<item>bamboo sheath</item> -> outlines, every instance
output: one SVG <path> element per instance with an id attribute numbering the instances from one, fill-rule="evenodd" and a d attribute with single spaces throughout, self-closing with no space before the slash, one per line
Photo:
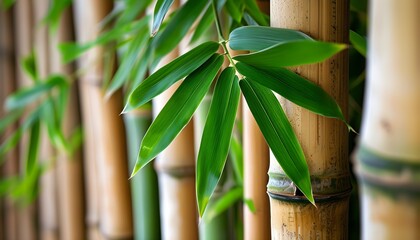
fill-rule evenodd
<path id="1" fill-rule="evenodd" d="M 179 239 L 198 239 L 197 215 L 195 195 L 195 169 L 194 138 L 193 123 L 191 121 L 174 140 L 169 146 L 156 157 L 155 164 L 155 168 L 158 175 L 160 203 L 161 227 L 162 238 L 174 240 Z M 153 114 L 155 118 L 161 110 L 180 84 L 180 81 L 154 99 L 153 100 Z M 176 58 L 179 54 L 179 49 L 176 48 L 162 59 L 156 69 L 158 69 Z M 171 8 L 171 12 L 179 6 L 179 1 L 174 1 Z"/>
<path id="2" fill-rule="evenodd" d="M 252 200 L 255 207 L 255 212 L 253 213 L 248 206 L 244 205 L 244 240 L 263 239 L 270 239 L 270 216 L 269 199 L 266 190 L 267 190 L 266 186 L 268 182 L 269 154 L 268 147 L 262 134 L 245 100 L 243 102 L 242 114 L 243 116 L 243 140 L 244 162 L 244 198 Z M 270 13 L 269 1 L 257 1 L 261 10 L 267 14 Z"/>
<path id="3" fill-rule="evenodd" d="M 57 176 L 56 166 L 54 158 L 56 153 L 49 140 L 47 132 L 44 127 L 41 131 L 39 161 L 47 166 L 47 170 L 40 176 L 39 210 L 40 234 L 40 239 L 51 240 L 59 239 L 58 212 L 57 189 Z M 41 0 L 36 2 L 32 1 L 32 6 L 34 13 L 34 39 L 36 63 L 38 74 L 41 80 L 43 82 L 50 72 L 49 57 L 49 51 L 48 30 L 46 25 L 42 25 L 40 24 L 42 20 L 47 14 L 49 2 L 48 0 Z"/>
<path id="4" fill-rule="evenodd" d="M 57 197 L 59 213 L 58 220 L 60 232 L 60 239 L 66 240 L 77 239 L 85 239 L 84 208 L 84 203 L 82 158 L 81 149 L 79 149 L 69 154 L 61 150 L 58 154 L 57 165 Z M 60 61 L 61 57 L 57 47 L 60 42 L 73 41 L 72 18 L 70 9 L 66 9 L 62 14 L 58 27 L 57 32 L 49 35 L 49 55 L 50 73 L 55 74 L 71 75 L 74 70 L 72 65 L 65 65 Z M 80 126 L 80 117 L 78 103 L 78 98 L 76 85 L 72 84 L 64 117 L 63 128 L 64 133 L 67 139 L 72 134 L 76 127 Z"/>
<path id="5" fill-rule="evenodd" d="M 16 72 L 18 87 L 24 87 L 31 84 L 31 80 L 24 72 L 20 64 L 23 58 L 28 56 L 31 52 L 33 47 L 33 30 L 34 30 L 32 5 L 30 0 L 18 0 L 14 5 L 14 12 L 15 32 L 14 34 L 16 46 Z M 35 202 L 27 206 L 18 206 L 18 218 L 19 228 L 17 234 L 19 240 L 31 240 L 37 238 L 36 215 L 36 211 Z M 19 143 L 19 170 L 22 175 L 24 170 L 27 147 L 28 137 L 25 133 Z"/>
<path id="6" fill-rule="evenodd" d="M 349 175 L 347 138 L 348 134 L 345 124 L 335 119 L 325 118 L 303 109 L 284 99 L 280 99 L 281 103 L 301 144 L 309 166 L 314 196 L 317 204 L 317 208 L 311 205 L 297 190 L 284 173 L 272 155 L 270 165 L 268 191 L 270 196 L 272 223 L 272 239 L 347 239 L 348 231 L 348 200 L 351 187 Z M 348 42 L 348 1 L 320 0 L 301 0 L 287 1 L 273 0 L 271 4 L 271 26 L 276 27 L 288 28 L 300 30 L 319 40 L 338 42 Z M 293 69 L 299 74 L 318 84 L 337 100 L 345 116 L 347 111 L 347 94 L 348 65 L 347 52 L 343 52 L 322 63 L 303 66 Z"/>
<path id="7" fill-rule="evenodd" d="M 89 236 L 93 239 L 98 237 L 108 239 L 122 239 L 131 238 L 133 230 L 130 192 L 128 178 L 128 171 L 124 130 L 123 122 L 119 114 L 122 108 L 122 96 L 120 91 L 115 93 L 111 98 L 105 100 L 102 88 L 104 66 L 102 62 L 104 55 L 104 48 L 96 47 L 83 56 L 79 63 L 80 68 L 89 66 L 81 78 L 80 85 L 84 125 L 87 130 L 86 139 L 86 149 L 85 161 L 90 163 L 85 165 L 87 178 L 87 191 L 93 190 L 87 205 L 88 209 Z M 74 1 L 76 26 L 76 34 L 78 42 L 86 42 L 96 38 L 99 34 L 99 22 L 108 14 L 112 7 L 112 1 Z M 96 167 L 96 179 L 89 178 Z M 95 224 L 99 224 L 100 234 L 98 233 Z"/>
<path id="8" fill-rule="evenodd" d="M 414 0 L 400 1 L 396 2 L 388 0 L 384 1 L 372 0 L 370 4 L 370 12 L 368 73 L 360 145 L 357 153 L 356 172 L 361 183 L 362 219 L 362 239 L 420 239 L 420 114 L 419 110 L 420 94 L 420 73 L 418 69 L 420 62 L 420 48 L 418 44 L 420 37 L 420 31 L 418 27 L 420 6 L 420 2 Z"/>
<path id="9" fill-rule="evenodd" d="M 11 10 L 2 10 L 0 13 L 0 76 L 1 80 L 0 83 L 0 106 L 3 106 L 6 98 L 9 94 L 16 90 L 17 84 L 15 76 L 15 61 L 13 29 L 13 14 Z M 2 224 L 1 232 L 4 239 L 17 240 L 18 222 L 18 214 L 16 205 L 10 198 L 6 198 L 1 202 Z M 7 178 L 13 176 L 19 175 L 18 154 L 18 148 L 12 150 L 4 156 L 1 174 L 3 178 Z M 9 136 L 16 127 L 17 126 L 11 126 L 5 130 L 4 134 L 0 136 L 1 142 L 3 141 L 4 137 Z M 3 118 L 7 114 L 2 107 L 0 113 L 0 118 Z"/>

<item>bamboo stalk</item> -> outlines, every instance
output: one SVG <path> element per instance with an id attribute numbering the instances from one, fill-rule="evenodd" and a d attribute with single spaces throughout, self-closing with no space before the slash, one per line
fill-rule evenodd
<path id="1" fill-rule="evenodd" d="M 198 239 L 196 203 L 195 196 L 195 181 L 194 166 L 195 162 L 194 151 L 194 140 L 193 125 L 191 121 L 177 137 L 157 158 L 155 162 L 155 168 L 158 174 L 159 182 L 161 211 L 162 239 Z M 155 117 L 176 90 L 180 83 L 173 86 L 157 97 L 153 101 L 153 110 Z M 167 63 L 178 55 L 176 49 L 166 56 L 161 62 L 162 64 Z"/>
<path id="2" fill-rule="evenodd" d="M 255 207 L 255 214 L 250 210 L 248 206 L 244 205 L 244 240 L 259 239 L 270 239 L 270 217 L 269 200 L 266 191 L 266 186 L 268 181 L 269 155 L 268 147 L 262 134 L 245 100 L 244 102 L 242 110 L 244 127 L 243 132 L 244 169 L 244 198 L 252 200 Z M 269 1 L 257 1 L 261 10 L 269 15 Z"/>
<path id="3" fill-rule="evenodd" d="M 60 212 L 59 217 L 60 239 L 68 240 L 75 239 L 85 239 L 84 211 L 83 174 L 81 153 L 80 149 L 75 152 L 69 153 L 62 151 L 58 154 L 57 165 L 58 207 Z M 72 18 L 70 10 L 67 10 L 62 13 L 57 32 L 50 35 L 49 54 L 51 73 L 55 74 L 58 73 L 66 75 L 70 75 L 74 70 L 72 66 L 61 63 L 61 57 L 57 47 L 59 43 L 73 40 L 72 27 Z M 63 128 L 65 136 L 68 138 L 80 123 L 77 94 L 77 89 L 74 83 L 70 89 L 69 100 L 64 117 Z"/>
<path id="4" fill-rule="evenodd" d="M 158 175 L 160 198 L 161 231 L 163 239 L 198 239 L 197 216 L 195 194 L 195 162 L 193 122 L 191 121 L 166 149 L 159 154 L 155 161 L 155 168 Z M 153 99 L 153 114 L 155 118 L 181 83 L 178 82 L 157 97 Z M 156 69 L 168 63 L 179 55 L 179 49 L 175 48 L 174 50 L 162 59 Z M 179 6 L 179 1 L 174 1 L 171 8 L 171 12 Z"/>
<path id="5" fill-rule="evenodd" d="M 149 164 L 141 170 L 130 180 L 133 202 L 133 214 L 135 239 L 160 239 L 161 237 L 160 229 L 159 206 L 159 193 L 157 176 L 152 164 Z M 150 105 L 147 105 L 135 111 L 124 115 L 124 121 L 126 129 L 128 153 L 130 162 L 129 170 L 133 169 L 137 159 L 138 151 L 141 141 L 152 121 L 152 110 Z"/>
<path id="6" fill-rule="evenodd" d="M 0 78 L 3 79 L 0 83 L 0 106 L 3 106 L 6 98 L 9 94 L 16 90 L 17 84 L 15 74 L 15 61 L 13 29 L 13 14 L 11 10 L 4 11 L 0 11 L 0 52 L 2 53 L 0 56 Z M 17 239 L 18 229 L 18 214 L 16 205 L 10 198 L 5 198 L 2 202 L 2 236 L 6 239 L 14 240 Z M 18 158 L 18 148 L 12 150 L 4 156 L 4 164 L 2 167 L 2 177 L 5 178 L 18 175 L 19 173 Z M 12 126 L 7 128 L 3 135 L 0 138 L 1 140 L 5 136 L 9 136 L 16 126 Z M 4 118 L 5 114 L 3 107 L 0 111 L 0 118 Z"/>
<path id="7" fill-rule="evenodd" d="M 33 45 L 33 14 L 30 0 L 18 0 L 14 6 L 14 20 L 16 24 L 15 28 L 16 30 L 15 34 L 16 44 L 16 74 L 18 83 L 18 87 L 23 87 L 31 84 L 31 80 L 24 72 L 20 64 L 23 58 L 27 56 L 31 53 Z M 33 203 L 28 206 L 19 206 L 18 211 L 18 215 L 19 229 L 17 233 L 18 237 L 17 239 L 28 240 L 36 239 L 37 235 L 36 220 L 36 211 L 35 204 Z M 27 148 L 28 136 L 25 134 L 19 143 L 19 170 L 22 174 L 24 171 L 26 152 Z"/>
<path id="8" fill-rule="evenodd" d="M 49 140 L 46 129 L 41 130 L 40 151 L 40 162 L 48 166 L 47 170 L 41 175 L 39 185 L 40 183 L 39 203 L 40 235 L 40 239 L 50 240 L 59 239 L 57 189 L 56 178 L 55 151 Z M 47 77 L 50 71 L 49 60 L 49 51 L 48 47 L 49 43 L 48 38 L 48 30 L 46 25 L 40 25 L 41 21 L 47 14 L 49 2 L 48 0 L 40 0 L 42 1 L 32 2 L 32 6 L 34 13 L 35 32 L 34 33 L 35 55 L 36 59 L 38 75 L 43 80 Z"/>
<path id="9" fill-rule="evenodd" d="M 420 177 L 420 113 L 417 106 L 420 101 L 420 87 L 418 67 L 420 63 L 420 48 L 418 44 L 420 37 L 420 32 L 418 27 L 420 6 L 419 2 L 414 0 L 406 1 L 382 1 L 372 0 L 370 4 L 370 12 L 368 73 L 361 136 L 361 140 L 357 154 L 356 172 L 361 183 L 362 219 L 362 239 L 420 239 Z"/>
<path id="10" fill-rule="evenodd" d="M 348 235 L 348 203 L 351 186 L 349 175 L 347 140 L 348 133 L 345 125 L 338 120 L 325 118 L 303 109 L 284 99 L 281 100 L 282 105 L 301 144 L 306 157 L 311 175 L 312 186 L 317 208 L 311 205 L 288 179 L 272 155 L 270 165 L 268 191 L 270 196 L 272 239 L 346 239 Z M 271 26 L 276 27 L 288 28 L 300 30 L 319 40 L 338 42 L 348 42 L 348 1 L 306 0 L 282 1 L 276 0 L 271 2 Z M 347 111 L 347 94 L 348 64 L 347 53 L 344 52 L 322 63 L 303 66 L 293 69 L 299 74 L 318 84 L 337 100 L 345 115 Z"/>
<path id="11" fill-rule="evenodd" d="M 100 192 L 99 203 L 99 212 L 94 212 L 94 217 L 99 216 L 100 229 L 102 237 L 110 239 L 114 239 L 131 238 L 133 233 L 130 191 L 128 179 L 128 171 L 123 121 L 119 115 L 122 108 L 122 96 L 121 91 L 117 92 L 107 100 L 104 99 L 104 94 L 101 88 L 104 76 L 103 72 L 104 68 L 102 61 L 103 58 L 104 48 L 97 47 L 86 54 L 79 62 L 80 66 L 92 66 L 87 69 L 85 74 L 81 79 L 80 85 L 82 97 L 82 105 L 84 117 L 87 121 L 85 124 L 85 129 L 91 128 L 87 145 L 94 152 L 86 156 L 93 157 L 95 159 L 86 159 L 86 161 L 95 161 L 94 165 L 97 167 L 98 187 Z M 79 42 L 84 42 L 96 38 L 99 33 L 98 23 L 106 16 L 112 8 L 112 1 L 83 1 L 79 0 L 74 2 L 75 10 L 76 28 L 77 38 Z M 86 165 L 86 174 L 89 175 L 93 164 L 91 165 Z M 88 187 L 88 191 L 93 189 Z"/>

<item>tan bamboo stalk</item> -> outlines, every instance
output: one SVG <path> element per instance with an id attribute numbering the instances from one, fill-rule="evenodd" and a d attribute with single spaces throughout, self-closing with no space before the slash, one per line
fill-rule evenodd
<path id="1" fill-rule="evenodd" d="M 18 87 L 23 87 L 31 84 L 31 80 L 24 72 L 20 64 L 23 58 L 27 56 L 31 53 L 33 46 L 33 31 L 34 27 L 33 22 L 33 14 L 30 0 L 20 0 L 15 2 L 14 9 L 15 32 L 16 52 L 16 74 L 18 83 Z M 36 239 L 37 235 L 36 220 L 36 204 L 33 203 L 28 206 L 22 206 L 18 208 L 18 215 L 19 229 L 17 234 L 19 239 L 28 240 Z M 27 135 L 24 135 L 19 144 L 19 163 L 20 173 L 24 172 L 25 161 L 27 148 Z"/>
<path id="2" fill-rule="evenodd" d="M 197 216 L 195 193 L 195 173 L 194 134 L 192 120 L 168 147 L 162 153 L 158 155 L 155 161 L 155 169 L 158 174 L 161 218 L 162 239 L 198 239 Z M 180 83 L 177 83 L 154 99 L 153 100 L 153 114 L 155 118 L 175 91 Z M 179 54 L 179 49 L 175 48 L 174 50 L 162 59 L 157 69 L 175 59 Z M 179 1 L 174 1 L 171 10 L 176 9 L 179 5 Z"/>
<path id="3" fill-rule="evenodd" d="M 262 134 L 245 101 L 243 101 L 243 106 L 242 110 L 243 118 L 243 140 L 244 162 L 244 198 L 252 200 L 255 207 L 255 213 L 252 212 L 247 205 L 244 205 L 244 240 L 261 239 L 270 239 L 270 218 L 269 199 L 266 192 L 267 188 L 268 178 L 267 174 L 269 166 L 269 152 L 268 147 Z M 269 14 L 269 1 L 257 1 L 261 10 L 267 14 Z"/>
<path id="4" fill-rule="evenodd" d="M 357 160 L 356 171 L 361 184 L 362 218 L 362 239 L 420 239 L 420 231 L 420 115 L 419 109 L 420 95 L 420 73 L 418 67 L 420 63 L 420 48 L 418 44 L 420 37 L 420 31 L 418 27 L 420 6 L 419 2 L 414 0 L 404 1 L 384 1 L 372 0 L 370 4 L 369 49 L 368 56 L 368 73 L 365 102 L 360 144 L 357 153 Z"/>
<path id="5" fill-rule="evenodd" d="M 81 67 L 89 66 L 82 77 L 80 83 L 82 98 L 82 105 L 85 123 L 85 129 L 89 129 L 87 147 L 94 152 L 85 156 L 94 158 L 85 161 L 95 161 L 94 165 L 97 169 L 98 185 L 100 193 L 99 198 L 99 212 L 93 212 L 93 217 L 99 216 L 99 226 L 102 237 L 112 239 L 132 238 L 133 233 L 130 191 L 128 179 L 126 146 L 123 122 L 119 115 L 123 107 L 121 91 L 117 92 L 111 97 L 105 100 L 101 85 L 104 77 L 104 67 L 103 63 L 104 53 L 104 48 L 97 47 L 86 54 L 79 63 Z M 77 39 L 80 43 L 95 39 L 99 34 L 99 22 L 111 11 L 113 1 L 85 1 L 80 0 L 74 1 Z M 90 175 L 93 165 L 86 165 L 86 176 Z M 88 184 L 88 191 L 95 187 Z"/>
<path id="6" fill-rule="evenodd" d="M 70 153 L 63 151 L 58 152 L 57 167 L 57 194 L 59 214 L 59 219 L 60 239 L 66 240 L 77 239 L 85 239 L 84 208 L 83 175 L 81 151 L 80 149 L 74 152 Z M 70 75 L 74 70 L 72 65 L 65 65 L 60 61 L 61 57 L 57 47 L 59 43 L 73 40 L 72 28 L 73 26 L 70 8 L 62 13 L 57 32 L 50 34 L 49 43 L 49 61 L 51 73 L 56 74 Z M 68 103 L 64 117 L 63 128 L 64 133 L 67 139 L 72 134 L 76 127 L 80 127 L 80 115 L 79 113 L 76 84 L 72 84 L 69 96 Z"/>
<path id="7" fill-rule="evenodd" d="M 13 29 L 13 14 L 11 10 L 2 10 L 0 13 L 0 52 L 2 53 L 0 56 L 0 77 L 3 81 L 0 81 L 0 106 L 3 106 L 6 97 L 11 93 L 16 90 L 17 84 L 15 74 L 15 61 Z M 17 205 L 10 199 L 6 197 L 2 203 L 2 219 L 2 231 L 4 239 L 10 239 L 12 240 L 17 239 L 18 224 Z M 4 164 L 2 167 L 2 177 L 5 178 L 18 175 L 19 174 L 18 155 L 18 150 L 17 148 L 10 151 L 4 158 Z M 5 136 L 9 136 L 16 126 L 10 126 L 0 138 L 1 140 Z M 0 113 L 0 118 L 3 118 L 7 114 L 2 107 Z"/>
<path id="8" fill-rule="evenodd" d="M 47 169 L 40 177 L 39 209 L 39 217 L 40 239 L 53 240 L 59 239 L 57 195 L 56 172 L 55 157 L 56 152 L 50 142 L 48 136 L 46 129 L 45 128 L 41 130 L 40 147 L 40 161 L 49 167 Z M 46 25 L 40 23 L 47 14 L 49 4 L 49 0 L 41 0 L 39 1 L 32 1 L 32 6 L 34 13 L 34 21 L 35 27 L 34 38 L 36 63 L 38 74 L 42 82 L 47 77 L 50 71 L 49 60 L 49 51 L 48 47 L 49 43 L 48 38 L 48 30 Z"/>
<path id="9" fill-rule="evenodd" d="M 272 239 L 348 239 L 348 207 L 349 195 L 351 187 L 350 183 L 347 142 L 348 134 L 345 124 L 337 120 L 318 116 L 293 104 L 281 98 L 282 105 L 303 148 L 308 164 L 311 175 L 312 186 L 317 208 L 311 205 L 295 188 L 279 166 L 276 160 L 272 156 L 270 165 L 268 191 L 270 196 Z M 276 27 L 288 28 L 300 30 L 319 40 L 338 42 L 348 42 L 348 1 L 318 0 L 299 0 L 287 1 L 273 0 L 271 4 L 271 26 Z M 299 74 L 318 84 L 336 99 L 345 115 L 347 111 L 347 92 L 348 66 L 347 53 L 344 52 L 322 63 L 298 67 L 294 69 Z"/>

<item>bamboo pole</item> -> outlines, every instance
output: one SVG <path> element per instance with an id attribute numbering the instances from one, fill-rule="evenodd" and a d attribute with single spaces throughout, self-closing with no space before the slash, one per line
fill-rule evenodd
<path id="1" fill-rule="evenodd" d="M 75 239 L 85 239 L 84 208 L 83 175 L 81 149 L 71 153 L 67 153 L 63 151 L 59 151 L 57 162 L 57 184 L 59 219 L 60 239 L 68 240 Z M 59 43 L 73 40 L 72 26 L 73 28 L 71 11 L 65 10 L 62 14 L 57 31 L 58 32 L 50 34 L 49 55 L 49 62 L 52 74 L 57 74 L 70 75 L 74 70 L 72 65 L 65 65 L 60 61 L 61 57 L 57 47 Z M 67 139 L 72 134 L 76 127 L 80 126 L 80 116 L 78 106 L 78 98 L 76 85 L 73 84 L 70 91 L 69 98 L 64 117 L 63 128 L 64 133 Z"/>
<path id="2" fill-rule="evenodd" d="M 269 154 L 268 147 L 262 134 L 245 100 L 242 109 L 243 119 L 243 140 L 244 162 L 244 198 L 252 200 L 255 207 L 255 213 L 252 212 L 247 205 L 244 205 L 244 240 L 261 239 L 270 239 L 270 217 L 269 200 L 266 191 L 266 186 L 268 182 Z M 269 15 L 270 8 L 269 1 L 261 1 L 257 1 L 261 10 Z"/>
<path id="3" fill-rule="evenodd" d="M 320 116 L 301 108 L 286 100 L 281 98 L 282 105 L 301 144 L 306 157 L 311 175 L 312 186 L 317 208 L 311 205 L 288 179 L 272 155 L 270 165 L 268 191 L 270 195 L 272 239 L 348 239 L 348 204 L 351 187 L 349 174 L 348 151 L 348 134 L 345 124 L 335 119 L 330 119 Z M 348 1 L 318 0 L 301 0 L 287 1 L 273 0 L 271 4 L 271 26 L 276 27 L 288 28 L 300 30 L 319 40 L 338 42 L 348 42 Z M 322 63 L 303 66 L 293 69 L 299 74 L 318 84 L 337 100 L 344 114 L 347 113 L 347 94 L 348 65 L 347 52 L 344 52 Z"/>
<path id="4" fill-rule="evenodd" d="M 88 183 L 87 191 L 99 188 L 100 194 L 93 197 L 98 197 L 99 208 L 93 203 L 87 207 L 94 207 L 88 216 L 93 223 L 99 223 L 101 237 L 111 239 L 131 238 L 133 233 L 130 191 L 128 179 L 128 171 L 123 121 L 119 114 L 122 108 L 122 95 L 120 90 L 106 101 L 101 87 L 104 76 L 104 66 L 102 62 L 105 48 L 96 47 L 83 56 L 79 63 L 81 67 L 89 66 L 80 82 L 81 100 L 85 123 L 85 129 L 90 129 L 87 135 L 87 151 L 93 151 L 85 154 L 92 159 L 84 159 L 91 164 L 86 164 L 86 176 L 90 175 L 93 167 L 97 167 L 97 185 L 93 186 Z M 80 1 L 74 1 L 76 26 L 76 34 L 78 42 L 85 42 L 96 38 L 99 34 L 99 28 L 98 24 L 112 8 L 112 1 Z M 93 227 L 90 235 L 97 235 Z"/>
<path id="5" fill-rule="evenodd" d="M 161 239 L 159 209 L 159 193 L 157 176 L 152 164 L 149 164 L 142 169 L 130 180 L 133 203 L 133 214 L 135 239 Z M 124 121 L 126 129 L 128 154 L 129 156 L 130 163 L 129 170 L 133 169 L 137 159 L 138 151 L 141 141 L 152 121 L 152 112 L 151 105 L 146 105 L 137 110 L 124 115 Z"/>
<path id="6" fill-rule="evenodd" d="M 361 183 L 362 219 L 362 239 L 420 239 L 420 140 L 420 114 L 419 110 L 420 94 L 419 67 L 420 61 L 420 48 L 418 44 L 420 39 L 419 20 L 420 3 L 416 0 L 402 1 L 384 1 L 372 0 L 370 4 L 369 50 L 368 55 L 368 72 L 365 103 L 360 143 L 357 152 L 356 172 Z"/>
<path id="7" fill-rule="evenodd" d="M 24 72 L 20 64 L 23 58 L 28 56 L 31 53 L 33 45 L 33 14 L 30 0 L 18 0 L 14 6 L 14 20 L 16 24 L 15 28 L 16 30 L 15 34 L 14 34 L 16 42 L 16 74 L 18 83 L 18 87 L 24 87 L 31 84 L 31 80 Z M 36 239 L 37 235 L 36 220 L 36 211 L 35 204 L 33 203 L 27 206 L 19 206 L 18 211 L 18 215 L 19 229 L 17 233 L 18 239 L 27 240 Z M 19 170 L 22 174 L 24 172 L 25 160 L 27 148 L 28 136 L 24 134 L 19 144 Z"/>
<path id="8" fill-rule="evenodd" d="M 40 162 L 48 166 L 46 171 L 41 175 L 39 184 L 40 184 L 39 202 L 40 236 L 41 239 L 50 240 L 54 240 L 59 239 L 58 212 L 57 191 L 57 183 L 55 157 L 55 151 L 49 140 L 46 129 L 41 130 L 40 147 L 40 153 L 39 157 Z M 40 23 L 47 14 L 49 4 L 49 0 L 41 0 L 36 2 L 32 1 L 32 6 L 34 13 L 34 22 L 35 26 L 34 34 L 35 54 L 38 74 L 42 81 L 47 77 L 50 71 L 49 58 L 49 51 L 48 30 L 46 25 Z"/>
<path id="9" fill-rule="evenodd" d="M 159 154 L 155 161 L 155 168 L 158 175 L 160 203 L 161 229 L 163 239 L 186 239 L 198 239 L 197 216 L 195 194 L 195 164 L 193 124 L 192 120 L 166 149 Z M 153 100 L 153 114 L 155 118 L 161 110 L 180 84 L 180 81 L 154 99 Z M 179 49 L 176 48 L 162 59 L 156 69 L 158 69 L 176 58 L 179 54 Z M 179 6 L 179 1 L 174 1 L 171 8 L 171 12 Z"/>
<path id="10" fill-rule="evenodd" d="M 17 84 L 15 74 L 15 55 L 13 31 L 13 15 L 12 10 L 4 10 L 0 12 L 0 77 L 3 81 L 0 81 L 0 106 L 4 106 L 4 102 L 7 96 L 16 90 Z M 2 229 L 2 236 L 6 239 L 14 240 L 17 239 L 18 229 L 18 214 L 16 205 L 10 198 L 5 198 L 2 204 Z M 18 148 L 12 150 L 4 156 L 4 164 L 2 167 L 2 177 L 5 178 L 18 175 L 19 174 L 18 155 Z M 4 133 L 0 138 L 0 139 L 4 139 L 5 136 L 9 136 L 16 126 L 10 126 Z M 1 108 L 0 113 L 0 119 L 5 116 L 4 108 Z"/>

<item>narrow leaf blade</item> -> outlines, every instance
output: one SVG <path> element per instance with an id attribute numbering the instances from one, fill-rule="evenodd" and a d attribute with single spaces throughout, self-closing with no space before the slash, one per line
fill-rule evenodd
<path id="1" fill-rule="evenodd" d="M 146 133 L 142 141 L 137 161 L 134 169 L 132 175 L 133 176 L 144 166 L 154 158 L 158 154 L 166 148 L 181 131 L 190 120 L 195 111 L 204 97 L 210 86 L 212 81 L 216 75 L 222 64 L 223 60 L 222 56 L 215 54 L 204 64 L 188 76 L 176 91 L 156 118 Z"/>
<path id="2" fill-rule="evenodd" d="M 278 44 L 255 53 L 245 54 L 234 57 L 235 60 L 257 67 L 266 68 L 274 68 L 290 66 L 294 66 L 306 64 L 310 64 L 320 62 L 329 58 L 335 54 L 346 48 L 346 44 L 331 43 L 327 42 L 313 41 L 305 40 L 307 41 L 298 41 L 282 43 Z"/>
<path id="3" fill-rule="evenodd" d="M 262 85 L 276 92 L 282 96 L 296 104 L 309 110 L 317 114 L 328 117 L 336 118 L 346 122 L 339 106 L 334 99 L 319 86 L 291 71 L 284 68 L 265 70 L 259 69 L 239 62 L 237 65 L 238 71 L 250 80 Z"/>
<path id="4" fill-rule="evenodd" d="M 230 33 L 229 40 L 229 46 L 234 50 L 240 50 L 259 51 L 277 44 L 282 43 L 293 41 L 302 40 L 312 40 L 309 36 L 301 32 L 296 30 L 279 28 L 260 26 L 245 26 L 237 28 Z"/>
<path id="5" fill-rule="evenodd" d="M 204 221 L 209 222 L 220 214 L 227 210 L 228 209 L 243 198 L 243 188 L 241 187 L 236 187 L 223 194 L 223 196 L 211 205 L 204 216 Z"/>
<path id="6" fill-rule="evenodd" d="M 365 57 L 366 57 L 367 49 L 367 42 L 366 38 L 365 38 L 354 31 L 350 30 L 350 41 L 351 43 L 357 51 Z"/>
<path id="7" fill-rule="evenodd" d="M 156 49 L 155 53 L 158 58 L 165 55 L 171 51 L 181 40 L 186 34 L 205 7 L 208 2 L 205 0 L 196 0 L 192 1 L 188 1 L 177 11 L 163 31 L 156 36 L 155 49 Z"/>
<path id="8" fill-rule="evenodd" d="M 249 107 L 266 140 L 278 162 L 287 175 L 296 185 L 307 198 L 310 202 L 314 204 L 314 200 L 312 192 L 309 170 L 305 158 L 303 151 L 293 130 L 284 112 L 275 96 L 269 89 L 245 79 L 240 81 L 240 86 Z"/>
<path id="9" fill-rule="evenodd" d="M 174 0 L 158 0 L 155 7 L 154 12 L 153 19 L 152 36 L 156 36 L 155 35 L 159 29 L 168 11 L 172 4 L 173 4 Z"/>
<path id="10" fill-rule="evenodd" d="M 132 92 L 128 98 L 128 101 L 123 112 L 126 112 L 139 107 L 146 103 L 167 89 L 176 82 L 191 73 L 211 57 L 212 54 L 217 51 L 219 44 L 214 42 L 206 42 L 193 49 L 189 52 L 177 58 L 157 71 L 146 79 Z"/>
<path id="11" fill-rule="evenodd" d="M 212 101 L 205 125 L 198 155 L 196 172 L 197 180 L 196 186 L 198 206 L 200 215 L 202 216 L 210 198 L 220 178 L 226 162 L 236 114 L 240 96 L 240 90 L 237 76 L 234 69 L 229 67 L 224 70 L 219 78 L 215 88 Z"/>

